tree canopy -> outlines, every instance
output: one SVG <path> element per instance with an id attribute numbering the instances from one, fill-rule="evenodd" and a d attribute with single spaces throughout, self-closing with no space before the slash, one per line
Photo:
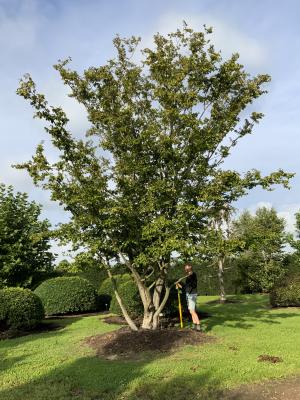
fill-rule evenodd
<path id="1" fill-rule="evenodd" d="M 46 220 L 40 220 L 41 206 L 33 202 L 28 201 L 28 194 L 19 192 L 15 194 L 12 187 L 0 184 L 0 280 L 4 286 L 15 286 L 30 287 L 34 280 L 42 273 L 47 272 L 51 272 L 53 268 L 53 256 L 50 250 L 49 233 L 50 223 Z"/>
<path id="2" fill-rule="evenodd" d="M 34 81 L 28 74 L 21 80 L 18 93 L 30 102 L 35 111 L 35 117 L 46 121 L 46 130 L 59 154 L 59 160 L 51 163 L 47 157 L 43 144 L 39 144 L 32 160 L 19 166 L 28 170 L 35 183 L 50 191 L 53 200 L 58 200 L 71 215 L 70 222 L 61 225 L 58 234 L 62 240 L 69 240 L 92 251 L 110 274 L 110 264 L 122 261 L 135 278 L 144 306 L 143 328 L 156 328 L 159 314 L 166 303 L 169 292 L 167 277 L 172 258 L 179 254 L 186 258 L 197 253 L 210 218 L 221 210 L 224 204 L 230 204 L 258 185 L 269 190 L 273 184 L 283 184 L 286 188 L 291 175 L 280 170 L 263 177 L 256 169 L 242 174 L 234 170 L 225 169 L 223 163 L 242 137 L 252 133 L 253 127 L 263 117 L 262 113 L 253 112 L 245 119 L 241 115 L 252 102 L 263 94 L 270 77 L 264 74 L 251 77 L 239 62 L 237 54 L 224 61 L 209 40 L 211 29 L 205 27 L 203 32 L 195 32 L 185 25 L 182 29 L 166 36 L 154 35 L 154 47 L 142 50 L 140 61 L 135 61 L 135 53 L 139 51 L 140 38 L 121 39 L 118 35 L 113 41 L 117 55 L 102 66 L 88 68 L 81 74 L 69 68 L 70 59 L 58 62 L 55 66 L 63 81 L 70 89 L 70 95 L 86 108 L 90 127 L 84 139 L 76 139 L 68 129 L 68 117 L 62 108 L 48 105 L 45 96 L 37 91 Z"/>
<path id="3" fill-rule="evenodd" d="M 285 223 L 284 219 L 279 217 L 275 209 L 268 209 L 264 207 L 257 209 L 255 215 L 251 215 L 249 211 L 243 212 L 238 220 L 234 221 L 233 236 L 238 239 L 244 242 L 244 251 L 238 261 L 241 272 L 241 278 L 244 289 L 257 292 L 263 291 L 268 292 L 273 286 L 276 281 L 282 277 L 285 271 L 283 266 L 284 248 L 287 242 L 287 235 L 285 232 Z"/>

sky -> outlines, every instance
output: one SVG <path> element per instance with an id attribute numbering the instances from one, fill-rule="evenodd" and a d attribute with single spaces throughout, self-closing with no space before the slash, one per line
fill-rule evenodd
<path id="1" fill-rule="evenodd" d="M 0 182 L 12 185 L 18 191 L 28 192 L 30 200 L 35 200 L 43 206 L 42 218 L 48 218 L 53 225 L 67 220 L 67 215 L 56 203 L 51 201 L 49 193 L 36 188 L 25 171 L 15 170 L 10 165 L 28 161 L 34 153 L 36 145 L 47 138 L 42 122 L 32 118 L 32 108 L 15 93 L 20 79 L 26 73 L 30 73 L 37 85 L 39 91 L 45 94 L 50 104 L 63 106 L 70 120 L 70 130 L 77 136 L 83 135 L 88 126 L 84 109 L 73 100 L 67 97 L 67 91 L 52 66 L 60 59 L 72 58 L 72 68 L 82 71 L 90 66 L 102 65 L 114 55 L 112 40 L 117 33 L 126 38 L 132 35 L 141 36 L 143 46 L 151 46 L 153 35 L 157 32 L 166 34 L 182 26 L 183 19 L 195 30 L 203 30 L 203 23 L 214 28 L 212 39 L 216 49 L 220 49 L 225 59 L 235 52 L 240 53 L 240 60 L 250 74 L 269 73 L 273 79 L 267 88 L 268 93 L 255 102 L 255 110 L 265 113 L 264 118 L 251 135 L 242 139 L 228 160 L 226 166 L 242 172 L 255 168 L 267 174 L 280 168 L 296 174 L 291 183 L 291 191 L 278 187 L 272 192 L 255 189 L 235 204 L 239 211 L 247 209 L 253 212 L 260 206 L 274 207 L 287 222 L 287 230 L 294 231 L 294 213 L 300 210 L 299 148 L 300 144 L 298 117 L 300 110 L 300 26 L 299 22 L 300 2 L 296 0 L 166 0 L 162 1 L 154 0 L 0 0 L 0 118 L 1 122 L 0 137 Z M 63 256 L 55 245 L 53 249 Z"/>

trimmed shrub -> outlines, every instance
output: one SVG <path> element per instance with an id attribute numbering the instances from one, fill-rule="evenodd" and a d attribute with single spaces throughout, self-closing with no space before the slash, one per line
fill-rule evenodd
<path id="1" fill-rule="evenodd" d="M 135 283 L 131 280 L 124 283 L 118 285 L 118 289 L 120 296 L 124 303 L 129 314 L 133 319 L 143 314 L 143 307 L 137 287 Z M 113 296 L 110 307 L 110 312 L 118 315 L 122 315 L 120 307 L 115 296 Z"/>
<path id="2" fill-rule="evenodd" d="M 28 289 L 16 288 L 8 288 L 0 290 L 0 330 L 5 330 L 9 329 L 18 330 L 29 330 L 34 328 L 44 317 L 44 309 L 41 301 L 38 296 Z"/>
<path id="3" fill-rule="evenodd" d="M 74 277 L 57 277 L 43 282 L 35 291 L 35 292 L 41 299 L 45 309 L 46 315 L 55 315 L 82 312 L 94 311 L 97 307 L 97 294 L 93 286 L 85 279 L 76 276 Z"/>
<path id="4" fill-rule="evenodd" d="M 300 273 L 287 275 L 282 279 L 280 283 L 278 282 L 274 287 L 270 293 L 270 302 L 273 307 L 284 307 L 293 306 L 300 307 Z"/>
<path id="5" fill-rule="evenodd" d="M 101 310 L 106 310 L 110 309 L 110 305 L 113 297 L 114 297 L 114 293 L 112 285 L 110 278 L 106 278 L 102 283 L 98 291 L 98 309 Z M 132 280 L 130 274 L 116 274 L 118 275 L 114 275 L 114 277 L 116 281 L 117 287 L 124 283 Z"/>

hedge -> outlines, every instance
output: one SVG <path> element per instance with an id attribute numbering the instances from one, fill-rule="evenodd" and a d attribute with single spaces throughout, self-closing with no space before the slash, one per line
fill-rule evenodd
<path id="1" fill-rule="evenodd" d="M 35 291 L 35 292 L 41 299 L 45 309 L 46 315 L 55 315 L 72 313 L 92 311 L 96 310 L 97 306 L 97 294 L 94 288 L 86 279 L 75 276 L 76 277 L 61 277 L 53 278 L 43 282 Z"/>
<path id="2" fill-rule="evenodd" d="M 98 291 L 98 309 L 101 310 L 106 310 L 110 309 L 110 305 L 113 297 L 114 297 L 114 292 L 112 284 L 110 278 L 106 278 L 102 283 Z M 131 280 L 132 280 L 130 274 L 116 274 L 118 275 L 114 275 L 114 278 L 118 287 L 122 284 Z"/>
<path id="3" fill-rule="evenodd" d="M 281 281 L 276 284 L 270 293 L 270 302 L 273 307 L 284 307 L 293 306 L 300 307 L 300 273 L 294 273 L 285 276 Z"/>
<path id="4" fill-rule="evenodd" d="M 6 330 L 10 329 L 17 330 L 30 330 L 36 327 L 36 326 L 44 317 L 44 309 L 41 301 L 38 296 L 28 289 L 16 288 L 8 288 L 0 290 L 0 330 Z"/>

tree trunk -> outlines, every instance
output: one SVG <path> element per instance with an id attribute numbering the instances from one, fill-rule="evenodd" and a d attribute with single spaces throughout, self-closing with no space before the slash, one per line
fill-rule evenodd
<path id="1" fill-rule="evenodd" d="M 138 329 L 136 325 L 129 315 L 123 302 L 118 292 L 116 282 L 110 270 L 107 268 L 106 270 L 110 279 L 111 280 L 114 292 L 115 295 L 122 312 L 123 315 L 128 325 L 133 331 L 137 331 Z"/>
<path id="2" fill-rule="evenodd" d="M 225 258 L 224 256 L 220 256 L 218 260 L 218 275 L 220 294 L 220 303 L 225 303 L 226 301 L 226 296 L 224 282 L 224 266 Z"/>
<path id="3" fill-rule="evenodd" d="M 144 329 L 149 329 L 147 330 L 153 329 L 153 318 L 154 312 L 152 311 L 145 311 L 143 317 L 142 325 L 141 328 Z"/>

